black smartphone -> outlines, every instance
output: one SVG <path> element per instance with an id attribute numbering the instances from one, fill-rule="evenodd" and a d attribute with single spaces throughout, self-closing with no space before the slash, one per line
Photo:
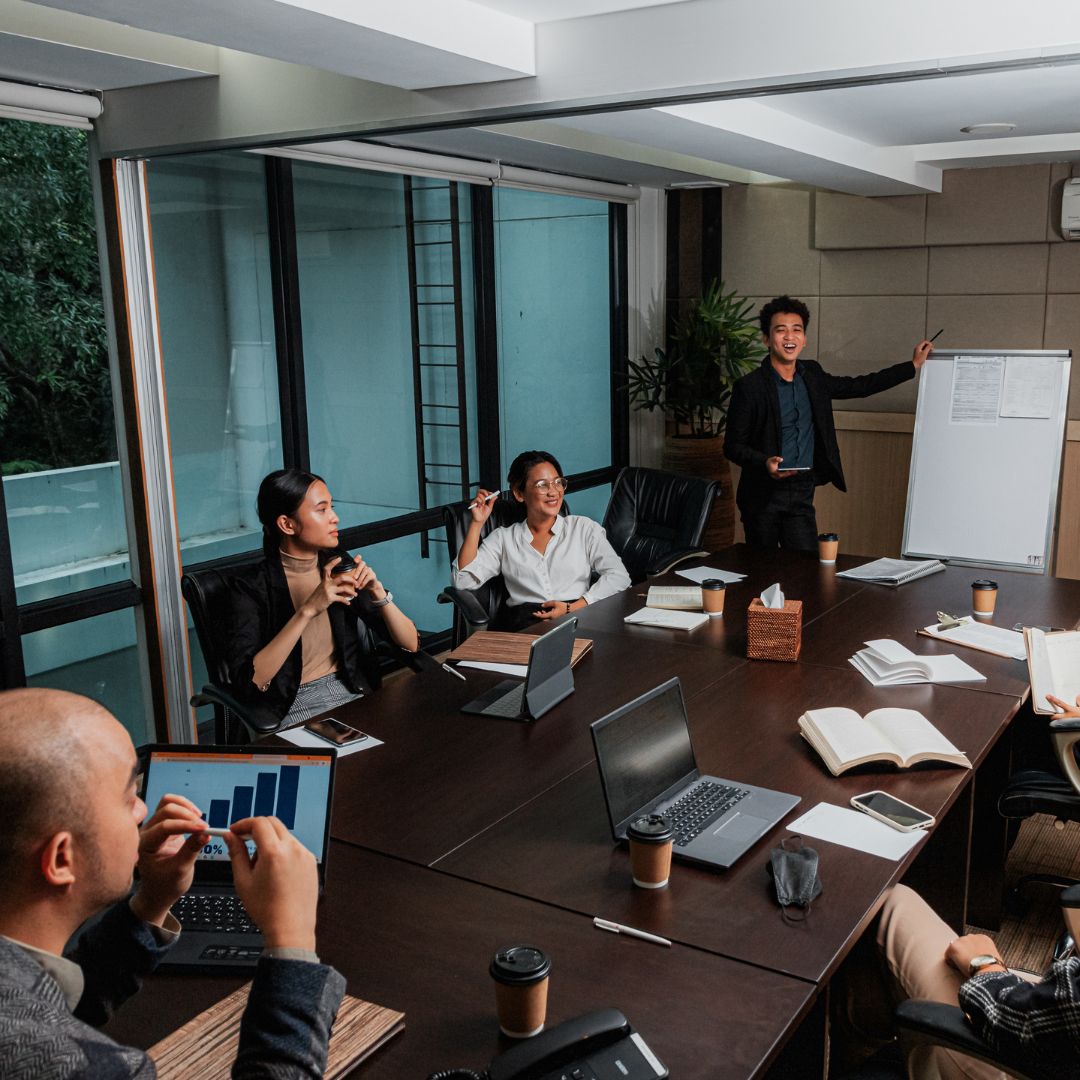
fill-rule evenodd
<path id="1" fill-rule="evenodd" d="M 368 739 L 368 735 L 332 717 L 326 717 L 309 720 L 304 723 L 304 728 L 319 737 L 336 746 L 343 746 Z"/>

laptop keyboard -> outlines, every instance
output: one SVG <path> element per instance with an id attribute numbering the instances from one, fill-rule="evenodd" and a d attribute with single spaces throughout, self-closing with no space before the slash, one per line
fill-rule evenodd
<path id="1" fill-rule="evenodd" d="M 247 913 L 237 895 L 223 893 L 213 893 L 207 894 L 187 893 L 173 905 L 172 912 L 185 930 L 255 934 L 260 932 Z"/>
<path id="2" fill-rule="evenodd" d="M 504 695 L 485 707 L 482 712 L 486 715 L 494 715 L 514 718 L 522 713 L 524 689 L 524 682 L 509 691 Z"/>
<path id="3" fill-rule="evenodd" d="M 706 779 L 697 783 L 678 800 L 663 811 L 675 833 L 674 846 L 685 847 L 726 812 L 751 793 L 749 790 L 721 784 Z"/>

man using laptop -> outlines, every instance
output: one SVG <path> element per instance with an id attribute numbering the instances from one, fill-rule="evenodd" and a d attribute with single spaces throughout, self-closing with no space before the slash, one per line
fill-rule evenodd
<path id="1" fill-rule="evenodd" d="M 180 931 L 169 910 L 191 884 L 196 853 L 209 838 L 195 805 L 178 796 L 166 796 L 140 830 L 147 809 L 137 795 L 137 757 L 127 732 L 105 709 L 84 697 L 55 690 L 23 689 L 0 693 L 0 1011 L 0 1075 L 50 1080 L 72 1077 L 154 1077 L 156 1067 L 143 1051 L 120 1046 L 96 1030 L 139 985 Z M 319 962 L 314 952 L 317 879 L 314 858 L 275 818 L 238 821 L 228 837 L 236 888 L 267 942 L 243 1018 L 237 1064 L 241 1072 L 293 1077 L 322 1076 L 330 1029 L 345 987 L 341 974 Z M 69 947 L 69 939 L 88 918 L 103 915 Z M 259 858 L 251 860 L 242 837 L 254 840 Z M 139 885 L 129 898 L 135 866 L 139 871 Z"/>

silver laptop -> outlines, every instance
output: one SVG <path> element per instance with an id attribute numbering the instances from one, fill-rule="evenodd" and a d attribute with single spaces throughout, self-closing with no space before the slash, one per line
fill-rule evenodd
<path id="1" fill-rule="evenodd" d="M 542 716 L 574 691 L 574 682 L 571 665 L 578 619 L 574 617 L 560 623 L 544 634 L 536 636 L 530 647 L 528 667 L 524 682 L 513 680 L 502 681 L 485 693 L 462 707 L 461 711 L 465 713 L 522 720 L 533 720 Z"/>
<path id="2" fill-rule="evenodd" d="M 143 749 L 144 769 L 143 798 L 152 814 L 162 795 L 169 793 L 187 796 L 201 811 L 209 826 L 225 828 L 244 817 L 275 815 L 316 857 L 321 891 L 325 878 L 336 755 L 334 748 L 236 747 L 154 745 Z M 197 859 L 192 887 L 172 908 L 184 931 L 160 963 L 162 968 L 208 971 L 254 968 L 263 948 L 263 936 L 246 912 L 234 888 L 231 861 L 223 839 L 212 836 Z"/>
<path id="3" fill-rule="evenodd" d="M 673 678 L 590 725 L 613 836 L 624 841 L 629 823 L 646 814 L 663 813 L 675 831 L 673 855 L 684 860 L 727 868 L 799 803 L 800 797 L 699 773 L 690 738 L 680 679 Z"/>

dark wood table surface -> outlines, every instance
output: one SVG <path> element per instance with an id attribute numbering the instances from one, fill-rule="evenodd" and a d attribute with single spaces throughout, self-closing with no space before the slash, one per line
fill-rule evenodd
<path id="1" fill-rule="evenodd" d="M 488 963 L 498 947 L 524 942 L 540 946 L 552 956 L 548 1026 L 606 1006 L 620 1008 L 675 1077 L 720 1080 L 761 1076 L 789 1033 L 811 1007 L 817 990 L 813 985 L 680 945 L 668 948 L 600 931 L 584 916 L 491 889 L 337 842 L 331 845 L 326 888 L 319 907 L 318 944 L 319 956 L 345 974 L 351 994 L 406 1013 L 405 1028 L 358 1069 L 357 1075 L 373 1080 L 419 1078 L 454 1065 L 481 1069 L 514 1042 L 499 1035 Z M 240 978 L 172 975 L 156 975 L 112 1020 L 107 1031 L 119 1041 L 146 1048 L 242 984 Z"/>
<path id="2" fill-rule="evenodd" d="M 820 851 L 824 891 L 805 924 L 785 925 L 770 892 L 765 867 L 769 852 L 789 830 L 787 824 L 822 801 L 846 806 L 854 794 L 880 787 L 942 819 L 959 798 L 966 808 L 972 772 L 950 767 L 900 772 L 869 768 L 834 778 L 798 733 L 795 720 L 808 708 L 843 705 L 864 713 L 883 704 L 882 695 L 855 672 L 806 664 L 748 663 L 688 702 L 691 733 L 700 770 L 717 776 L 783 790 L 801 796 L 803 802 L 729 870 L 717 871 L 677 863 L 668 889 L 654 893 L 631 887 L 626 849 L 614 846 L 595 763 L 588 765 L 435 864 L 438 869 L 585 913 L 597 914 L 711 951 L 816 982 L 826 980 L 877 910 L 884 890 L 900 879 L 928 840 L 899 863 L 818 840 L 807 841 Z M 973 695 L 966 689 L 923 685 L 890 689 L 886 704 L 923 711 L 977 766 L 1007 725 L 1020 700 L 997 695 Z M 950 888 L 962 899 L 967 866 L 960 858 Z"/>

